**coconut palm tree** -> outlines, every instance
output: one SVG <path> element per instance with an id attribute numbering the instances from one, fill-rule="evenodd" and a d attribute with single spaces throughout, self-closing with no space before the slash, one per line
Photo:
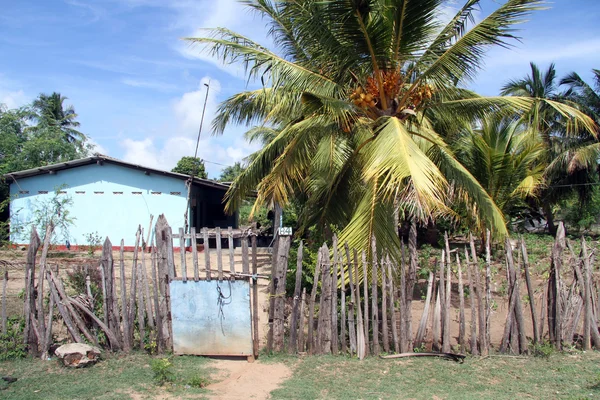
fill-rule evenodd
<path id="1" fill-rule="evenodd" d="M 527 209 L 528 205 L 525 200 L 529 198 L 535 198 L 544 185 L 544 170 L 546 165 L 542 160 L 544 153 L 544 147 L 539 136 L 527 131 L 524 125 L 515 119 L 488 118 L 479 124 L 479 128 L 466 131 L 457 139 L 453 147 L 460 162 L 470 171 L 507 218 L 518 214 Z M 485 232 L 486 227 L 481 222 L 474 219 L 473 223 L 478 226 L 480 232 Z"/>
<path id="2" fill-rule="evenodd" d="M 585 105 L 587 97 L 592 93 L 589 86 L 583 87 L 584 83 L 576 74 L 572 74 L 558 83 L 554 63 L 543 73 L 536 64 L 531 63 L 531 73 L 522 79 L 508 82 L 502 89 L 501 94 L 514 96 L 529 97 L 535 100 L 535 106 L 522 115 L 522 121 L 528 124 L 533 132 L 540 135 L 545 147 L 542 159 L 546 165 L 545 177 L 548 187 L 541 193 L 540 200 L 550 233 L 554 235 L 556 231 L 552 205 L 577 190 L 583 204 L 592 192 L 588 185 L 594 178 L 591 174 L 595 169 L 598 154 L 597 131 L 578 126 L 577 120 L 567 118 L 555 108 L 549 106 L 546 100 L 550 100 L 578 108 L 593 118 L 593 101 L 591 108 Z M 572 86 L 568 92 L 559 92 L 559 85 L 566 84 Z"/>
<path id="3" fill-rule="evenodd" d="M 71 105 L 65 107 L 64 103 L 67 98 L 54 91 L 51 95 L 41 93 L 32 103 L 33 117 L 37 122 L 38 128 L 56 128 L 61 131 L 65 140 L 71 144 L 82 141 L 86 138 L 84 134 L 75 129 L 81 125 L 76 119 L 78 115 L 75 111 L 73 106 Z"/>
<path id="4" fill-rule="evenodd" d="M 480 69 L 485 50 L 492 46 L 506 46 L 515 38 L 513 26 L 542 4 L 540 0 L 509 0 L 479 22 L 474 24 L 474 13 L 478 10 L 479 0 L 468 0 L 447 23 L 442 24 L 446 9 L 443 0 L 249 0 L 243 2 L 269 21 L 271 38 L 277 49 L 272 50 L 225 28 L 212 29 L 207 36 L 187 39 L 226 63 L 239 62 L 245 66 L 249 79 L 261 80 L 263 87 L 234 95 L 221 104 L 213 128 L 218 135 L 232 122 L 278 129 L 274 139 L 255 155 L 245 172 L 240 175 L 228 193 L 228 208 L 235 209 L 246 195 L 257 189 L 257 204 L 285 204 L 300 194 L 308 198 L 303 219 L 307 225 L 344 227 L 339 238 L 355 248 L 367 248 L 372 235 L 391 252 L 400 247 L 392 216 L 396 203 L 405 217 L 426 221 L 441 215 L 453 215 L 448 194 L 451 185 L 473 208 L 486 225 L 502 236 L 507 232 L 502 212 L 475 178 L 457 159 L 444 139 L 445 133 L 433 129 L 446 121 L 465 122 L 494 113 L 511 113 L 531 109 L 536 103 L 531 97 L 505 97 L 485 98 L 462 88 Z M 594 123 L 576 109 L 545 99 L 547 104 L 591 129 Z"/>

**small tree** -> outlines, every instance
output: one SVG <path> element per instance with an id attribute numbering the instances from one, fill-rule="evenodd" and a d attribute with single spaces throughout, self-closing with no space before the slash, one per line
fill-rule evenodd
<path id="1" fill-rule="evenodd" d="M 245 169 L 240 162 L 236 162 L 233 166 L 229 166 L 223 169 L 220 176 L 218 180 L 221 182 L 233 182 Z"/>
<path id="2" fill-rule="evenodd" d="M 205 170 L 204 162 L 198 157 L 184 156 L 178 162 L 175 168 L 171 170 L 173 172 L 188 175 L 192 175 L 199 178 L 205 179 L 207 178 L 207 174 Z"/>

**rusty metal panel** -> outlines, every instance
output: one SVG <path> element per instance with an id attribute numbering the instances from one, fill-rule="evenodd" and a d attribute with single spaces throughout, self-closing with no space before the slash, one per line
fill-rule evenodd
<path id="1" fill-rule="evenodd" d="M 228 281 L 189 281 L 171 281 L 170 286 L 172 322 L 173 332 L 173 349 L 175 354 L 210 355 L 253 355 L 250 307 L 250 287 L 249 282 L 244 280 Z"/>

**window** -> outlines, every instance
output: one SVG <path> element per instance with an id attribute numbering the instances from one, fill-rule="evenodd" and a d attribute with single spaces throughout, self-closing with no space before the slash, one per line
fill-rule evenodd
<path id="1" fill-rule="evenodd" d="M 142 195 L 142 192 L 137 191 L 133 191 L 132 194 L 135 195 Z"/>
<path id="2" fill-rule="evenodd" d="M 94 191 L 94 194 L 98 195 L 102 195 L 105 193 L 102 191 Z"/>
<path id="3" fill-rule="evenodd" d="M 159 191 L 154 191 L 150 193 L 153 195 L 160 195 L 163 193 Z"/>
<path id="4" fill-rule="evenodd" d="M 42 191 L 38 191 L 38 194 L 48 194 L 48 191 L 44 190 L 40 190 Z"/>
<path id="5" fill-rule="evenodd" d="M 84 194 L 85 194 L 85 191 L 75 191 L 76 194 L 81 194 L 79 195 Z"/>
<path id="6" fill-rule="evenodd" d="M 113 191 L 113 194 L 116 195 L 123 195 L 123 192 L 121 191 Z"/>
<path id="7" fill-rule="evenodd" d="M 170 192 L 170 195 L 181 195 L 181 192 Z"/>
<path id="8" fill-rule="evenodd" d="M 29 191 L 27 190 L 21 190 L 20 189 L 19 194 L 29 194 Z"/>

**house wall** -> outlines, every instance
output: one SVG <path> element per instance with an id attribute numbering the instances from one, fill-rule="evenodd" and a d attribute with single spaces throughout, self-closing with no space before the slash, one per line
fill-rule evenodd
<path id="1" fill-rule="evenodd" d="M 68 208 L 74 224 L 66 230 L 59 229 L 53 240 L 54 244 L 64 245 L 67 238 L 72 245 L 87 245 L 84 235 L 95 231 L 104 239 L 107 235 L 114 246 L 118 246 L 122 238 L 127 246 L 133 246 L 135 242 L 135 232 L 139 224 L 147 231 L 151 213 L 156 218 L 163 213 L 175 232 L 184 225 L 183 217 L 186 206 L 186 188 L 183 180 L 157 174 L 145 175 L 144 170 L 138 170 L 108 163 L 102 165 L 92 164 L 41 175 L 20 179 L 10 185 L 11 197 L 11 241 L 21 244 L 28 243 L 31 222 L 34 218 L 35 211 L 43 209 L 45 204 L 51 201 L 55 195 L 55 188 L 65 184 L 65 196 L 70 196 L 74 203 Z M 26 227 L 19 232 L 19 227 Z M 39 191 L 47 191 L 46 195 Z"/>

